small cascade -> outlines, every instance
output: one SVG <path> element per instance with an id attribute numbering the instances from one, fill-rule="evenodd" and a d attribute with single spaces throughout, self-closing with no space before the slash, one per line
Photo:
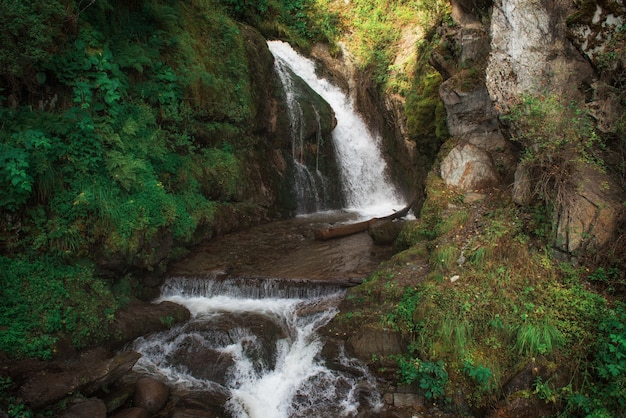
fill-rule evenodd
<path id="1" fill-rule="evenodd" d="M 333 85 L 327 80 L 318 77 L 315 72 L 315 63 L 300 55 L 287 43 L 280 41 L 271 41 L 267 43 L 279 66 L 289 68 L 330 104 L 336 115 L 337 125 L 332 134 L 340 170 L 342 187 L 347 203 L 347 209 L 356 211 L 368 216 L 376 216 L 390 213 L 404 206 L 403 200 L 392 184 L 386 172 L 386 164 L 379 146 L 381 139 L 373 134 L 356 111 L 350 98 L 339 88 Z"/>
<path id="2" fill-rule="evenodd" d="M 334 362 L 339 365 L 336 371 L 327 367 L 327 363 L 320 355 L 324 344 L 316 331 L 329 322 L 337 312 L 337 305 L 345 292 L 335 285 L 326 286 L 322 283 L 289 281 L 289 286 L 274 279 L 218 278 L 178 278 L 170 278 L 163 287 L 160 301 L 170 301 L 186 306 L 192 314 L 192 319 L 185 324 L 164 332 L 137 339 L 132 348 L 143 355 L 134 368 L 138 372 L 155 375 L 183 389 L 200 392 L 225 400 L 225 408 L 229 416 L 241 418 L 341 417 L 356 416 L 359 411 L 377 411 L 383 406 L 374 380 L 364 367 L 340 351 Z"/>

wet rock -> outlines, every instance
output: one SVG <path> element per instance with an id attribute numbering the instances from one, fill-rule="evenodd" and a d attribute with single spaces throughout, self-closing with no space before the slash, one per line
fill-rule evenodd
<path id="1" fill-rule="evenodd" d="M 138 380 L 135 385 L 134 404 L 139 407 L 147 410 L 149 414 L 153 415 L 163 409 L 167 402 L 169 397 L 169 388 L 164 383 L 152 378 L 145 377 Z"/>
<path id="2" fill-rule="evenodd" d="M 351 337 L 348 341 L 356 357 L 367 360 L 371 359 L 373 355 L 382 356 L 387 356 L 403 353 L 403 347 L 399 333 L 391 330 L 368 328 L 362 330 L 357 334 Z"/>
<path id="3" fill-rule="evenodd" d="M 62 418 L 106 418 L 107 413 L 105 404 L 102 400 L 95 398 L 90 399 L 79 399 L 72 403 L 61 417 Z"/>
<path id="4" fill-rule="evenodd" d="M 379 221 L 375 221 L 370 224 L 368 232 L 369 234 L 376 243 L 384 245 L 388 244 L 392 244 L 398 236 L 403 227 L 405 223 L 401 221 L 381 220 Z"/>
<path id="5" fill-rule="evenodd" d="M 227 389 L 218 385 L 211 385 L 210 390 L 206 390 L 202 392 L 189 394 L 179 399 L 174 406 L 177 411 L 202 411 L 207 414 L 214 414 L 217 416 L 225 416 L 224 406 L 231 396 Z"/>
<path id="6" fill-rule="evenodd" d="M 117 312 L 112 327 L 113 331 L 110 341 L 112 348 L 117 348 L 143 335 L 165 330 L 169 328 L 174 324 L 186 321 L 190 318 L 190 313 L 185 307 L 171 302 L 166 301 L 156 304 L 138 301 L 132 301 L 128 307 Z"/>
<path id="7" fill-rule="evenodd" d="M 111 418 L 148 418 L 151 416 L 145 408 L 137 407 L 130 407 L 132 408 L 127 408 L 120 411 L 111 416 Z"/>
<path id="8" fill-rule="evenodd" d="M 125 352 L 110 358 L 102 358 L 103 350 L 95 350 L 86 354 L 80 359 L 67 365 L 63 365 L 58 371 L 52 371 L 42 370 L 29 375 L 19 391 L 24 402 L 34 408 L 38 408 L 60 400 L 72 392 L 79 392 L 89 396 L 101 388 L 117 380 L 131 370 L 135 363 L 141 356 L 135 352 Z"/>
<path id="9" fill-rule="evenodd" d="M 105 403 L 107 412 L 109 414 L 117 410 L 127 403 L 127 402 L 132 396 L 134 392 L 134 384 L 125 384 L 118 388 L 116 388 L 105 395 L 101 397 Z"/>
<path id="10" fill-rule="evenodd" d="M 185 409 L 181 410 L 176 410 L 172 413 L 171 418 L 217 418 L 219 415 L 213 412 L 194 409 Z"/>
<path id="11" fill-rule="evenodd" d="M 200 379 L 212 381 L 221 384 L 225 384 L 228 370 L 234 363 L 233 357 L 229 354 L 203 347 L 202 344 L 194 343 L 194 339 L 190 338 L 189 345 L 186 345 L 176 352 L 176 360 L 173 364 L 182 365 L 189 370 L 192 370 L 193 376 Z"/>
<path id="12" fill-rule="evenodd" d="M 220 349 L 240 339 L 242 332 L 250 335 L 249 342 L 243 344 L 245 355 L 253 361 L 256 367 L 274 368 L 275 362 L 276 346 L 275 341 L 286 337 L 285 331 L 270 318 L 261 314 L 244 313 L 225 316 L 215 316 L 202 321 L 197 321 L 186 325 L 185 332 L 199 334 L 202 338 L 189 337 L 185 344 L 179 344 L 179 349 L 170 355 L 172 363 L 187 368 L 195 377 L 212 380 L 223 385 L 227 376 L 228 368 L 234 363 L 230 355 L 223 353 Z"/>
<path id="13" fill-rule="evenodd" d="M 499 181 L 497 173 L 492 161 L 490 154 L 486 151 L 471 144 L 466 143 L 457 145 L 444 159 L 441 164 L 441 176 L 446 184 L 468 191 L 485 188 L 492 186 L 497 185 Z"/>

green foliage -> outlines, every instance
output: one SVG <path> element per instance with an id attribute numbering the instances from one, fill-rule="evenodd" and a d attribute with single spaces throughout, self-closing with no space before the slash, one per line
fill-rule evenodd
<path id="1" fill-rule="evenodd" d="M 239 20 L 254 24 L 259 22 L 266 14 L 269 8 L 267 0 L 254 1 L 248 0 L 219 0 L 219 3 L 223 4 L 231 15 L 236 19 Z"/>
<path id="2" fill-rule="evenodd" d="M 428 361 L 423 361 L 413 358 L 406 358 L 401 356 L 397 359 L 399 367 L 401 383 L 408 384 L 417 383 L 420 389 L 425 390 L 425 396 L 429 399 L 436 399 L 443 398 L 445 394 L 445 387 L 448 381 L 448 374 L 445 369 L 445 364 L 441 361 L 434 362 Z"/>
<path id="3" fill-rule="evenodd" d="M 88 268 L 74 267 L 88 259 L 112 257 L 149 270 L 162 267 L 161 263 L 176 252 L 176 247 L 190 245 L 213 231 L 218 205 L 237 204 L 249 181 L 244 175 L 246 154 L 261 144 L 255 135 L 254 106 L 245 43 L 238 23 L 232 20 L 216 2 L 113 1 L 89 3 L 89 7 L 72 2 L 11 2 L 0 2 L 4 27 L 24 34 L 16 46 L 13 38 L 0 45 L 0 79 L 11 81 L 10 92 L 18 102 L 18 107 L 0 107 L 0 181 L 4 185 L 0 197 L 0 213 L 7 222 L 0 227 L 2 262 L 11 273 L 3 319 L 2 349 L 14 357 L 50 357 L 56 338 L 66 333 L 78 348 L 95 339 L 96 333 L 104 339 L 109 316 L 116 305 L 107 286 L 95 279 Z M 269 3 L 231 2 L 229 7 L 245 6 L 260 14 Z M 39 321 L 29 322 L 15 315 L 19 310 L 41 312 Z M 52 293 L 50 305 L 38 306 L 40 295 L 37 285 Z M 171 254 L 154 243 L 164 241 L 173 243 Z M 27 277 L 28 288 L 18 289 L 16 277 Z M 132 288 L 121 292 L 122 302 L 128 302 Z M 33 102 L 17 93 L 28 90 Z M 283 7 L 305 4 L 294 0 Z M 32 272 L 28 273 L 27 260 L 33 261 Z"/>
<path id="4" fill-rule="evenodd" d="M 488 392 L 493 391 L 496 387 L 494 376 L 492 372 L 489 368 L 482 365 L 475 365 L 471 359 L 466 359 L 463 366 L 463 372 L 469 377 L 476 382 L 480 391 L 484 392 Z"/>
<path id="5" fill-rule="evenodd" d="M 626 405 L 626 306 L 622 305 L 618 305 L 613 315 L 601 323 L 598 328 L 600 333 L 600 337 L 596 347 L 595 367 L 598 375 L 604 385 L 603 389 L 600 393 L 602 394 L 606 405 L 610 405 L 619 410 L 623 410 Z"/>
<path id="6" fill-rule="evenodd" d="M 0 309 L 0 350 L 16 358 L 31 357 L 48 358 L 52 356 L 59 333 L 71 334 L 74 345 L 79 348 L 87 344 L 103 341 L 108 334 L 108 325 L 113 318 L 116 305 L 107 285 L 102 281 L 94 277 L 92 268 L 88 266 L 69 266 L 53 259 L 35 260 L 23 257 L 13 259 L 0 257 L 0 268 L 3 272 L 3 285 L 0 291 L 3 303 Z"/>
<path id="7" fill-rule="evenodd" d="M 520 355 L 524 355 L 530 357 L 534 357 L 538 355 L 546 355 L 552 353 L 552 351 L 562 345 L 564 341 L 564 339 L 554 323 L 546 318 L 542 322 L 535 324 L 526 322 L 517 327 L 515 341 L 515 348 Z"/>
<path id="8" fill-rule="evenodd" d="M 64 3 L 56 0 L 48 1 L 39 0 L 26 2 L 17 0 L 1 0 L 0 5 L 0 25 L 3 29 L 0 33 L 0 74 L 16 77 L 24 77 L 34 70 L 35 66 L 49 58 L 52 54 L 55 46 L 63 37 L 64 20 L 67 18 Z"/>

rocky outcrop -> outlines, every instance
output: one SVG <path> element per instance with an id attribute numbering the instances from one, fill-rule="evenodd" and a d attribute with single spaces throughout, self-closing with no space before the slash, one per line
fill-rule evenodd
<path id="1" fill-rule="evenodd" d="M 567 17 L 569 39 L 589 62 L 598 70 L 599 74 L 585 90 L 587 94 L 588 108 L 592 110 L 599 130 L 605 133 L 615 133 L 617 129 L 619 116 L 624 114 L 624 109 L 620 91 L 613 87 L 621 82 L 626 64 L 626 58 L 624 52 L 626 41 L 623 30 L 626 20 L 626 3 L 622 0 L 614 0 L 605 2 L 587 1 L 582 3 L 579 9 Z"/>
<path id="2" fill-rule="evenodd" d="M 447 79 L 439 91 L 446 108 L 449 131 L 460 143 L 445 156 L 441 165 L 441 175 L 447 184 L 465 190 L 483 187 L 512 185 L 514 201 L 524 205 L 530 203 L 535 189 L 534 181 L 518 162 L 511 145 L 506 139 L 499 120 L 523 94 L 554 94 L 566 100 L 584 103 L 594 112 L 601 131 L 610 132 L 620 109 L 619 101 L 599 79 L 599 74 L 592 64 L 598 64 L 603 51 L 615 44 L 614 34 L 623 24 L 623 6 L 621 2 L 610 2 L 597 5 L 593 2 L 585 2 L 579 11 L 571 1 L 560 0 L 543 4 L 522 0 L 497 0 L 492 3 L 489 28 L 483 28 L 478 14 L 487 12 L 488 7 L 476 8 L 476 2 L 452 1 L 453 14 L 457 27 L 444 29 L 444 39 L 459 52 L 452 61 L 443 54 L 433 54 L 432 63 Z M 557 248 L 569 254 L 578 254 L 587 249 L 597 249 L 608 243 L 620 216 L 619 206 L 624 197 L 620 188 L 606 173 L 594 172 L 580 164 L 574 177 L 584 179 L 576 184 L 566 203 L 557 208 L 554 242 Z M 624 66 L 620 60 L 614 60 L 613 66 Z"/>
<path id="3" fill-rule="evenodd" d="M 440 173 L 447 185 L 455 187 L 463 191 L 468 191 L 496 186 L 512 176 L 514 158 L 509 145 L 501 132 L 497 113 L 484 80 L 485 68 L 490 49 L 489 33 L 479 21 L 479 11 L 466 2 L 453 1 L 453 17 L 458 25 L 441 29 L 446 44 L 454 46 L 447 48 L 457 51 L 453 59 L 449 54 L 434 52 L 431 57 L 431 62 L 446 79 L 440 89 L 440 96 L 446 108 L 448 130 L 458 144 L 443 158 Z"/>

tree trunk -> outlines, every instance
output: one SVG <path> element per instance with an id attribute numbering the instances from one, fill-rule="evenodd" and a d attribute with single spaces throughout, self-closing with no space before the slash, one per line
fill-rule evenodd
<path id="1" fill-rule="evenodd" d="M 314 233 L 315 238 L 319 240 L 325 240 L 347 236 L 362 232 L 367 231 L 372 223 L 381 220 L 392 220 L 405 217 L 415 202 L 414 201 L 401 210 L 385 217 L 379 218 L 373 218 L 366 221 L 351 224 L 341 225 L 336 227 L 316 230 Z"/>

